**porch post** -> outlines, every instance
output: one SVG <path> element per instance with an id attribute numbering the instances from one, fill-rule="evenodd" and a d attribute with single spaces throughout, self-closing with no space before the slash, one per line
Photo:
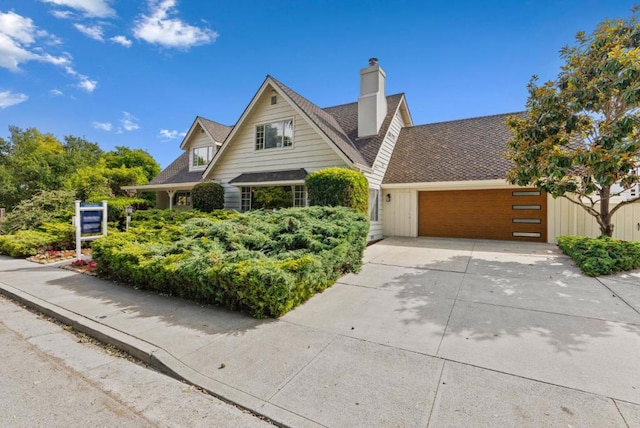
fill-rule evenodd
<path id="1" fill-rule="evenodd" d="M 172 210 L 173 208 L 173 197 L 175 193 L 175 190 L 167 190 L 167 193 L 169 197 L 169 210 Z"/>

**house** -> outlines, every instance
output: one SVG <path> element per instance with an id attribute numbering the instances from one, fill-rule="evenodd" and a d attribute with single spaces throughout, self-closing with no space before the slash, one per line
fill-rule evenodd
<path id="1" fill-rule="evenodd" d="M 508 114 L 503 114 L 415 126 L 404 94 L 387 95 L 385 91 L 386 74 L 373 57 L 368 66 L 360 70 L 360 94 L 357 102 L 325 108 L 320 108 L 271 76 L 267 76 L 234 126 L 230 127 L 197 117 L 181 144 L 184 153 L 147 186 L 129 186 L 129 190 L 158 190 L 158 206 L 166 208 L 190 207 L 190 189 L 200 181 L 216 181 L 225 188 L 225 208 L 246 211 L 255 207 L 257 194 L 263 187 L 277 187 L 290 196 L 293 206 L 305 206 L 307 201 L 304 179 L 309 173 L 324 168 L 338 166 L 356 169 L 364 174 L 369 184 L 369 216 L 371 224 L 368 238 L 372 241 L 387 236 L 426 236 L 554 242 L 556 236 L 567 233 L 597 235 L 597 225 L 570 203 L 559 199 L 555 200 L 537 189 L 516 187 L 507 183 L 505 177 L 510 165 L 504 154 L 510 134 L 505 122 Z M 622 220 L 622 238 L 640 240 L 640 226 L 636 234 L 633 216 L 640 213 L 630 212 Z"/>

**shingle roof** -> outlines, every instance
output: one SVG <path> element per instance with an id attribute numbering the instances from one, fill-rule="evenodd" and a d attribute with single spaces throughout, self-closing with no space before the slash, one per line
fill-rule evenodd
<path id="1" fill-rule="evenodd" d="M 387 170 L 383 183 L 408 183 L 454 181 L 504 179 L 512 164 L 505 158 L 506 144 L 512 135 L 506 125 L 506 120 L 509 115 L 525 116 L 525 112 L 519 112 L 444 122 L 403 128 L 400 133 Z"/>
<path id="2" fill-rule="evenodd" d="M 173 162 L 157 176 L 151 180 L 149 184 L 153 185 L 175 183 L 179 183 L 200 182 L 202 179 L 202 171 L 189 172 L 189 151 L 185 151 Z"/>
<path id="3" fill-rule="evenodd" d="M 213 137 L 216 142 L 222 143 L 230 133 L 233 127 L 221 124 L 210 120 L 200 116 L 198 116 L 202 124 L 206 129 L 209 134 Z"/>
<path id="4" fill-rule="evenodd" d="M 296 181 L 303 180 L 307 177 L 307 172 L 304 168 L 299 169 L 282 171 L 263 172 L 243 173 L 228 182 L 234 184 L 248 183 L 267 182 L 290 181 Z"/>
<path id="5" fill-rule="evenodd" d="M 151 180 L 149 184 L 154 185 L 176 183 L 183 183 L 198 182 L 202 181 L 202 170 L 189 172 L 189 150 L 186 150 L 173 162 L 158 175 Z M 233 127 L 220 124 L 200 116 L 196 116 L 196 121 L 199 120 L 216 142 L 222 143 L 231 131 Z"/>
<path id="6" fill-rule="evenodd" d="M 365 159 L 368 166 L 372 166 L 377 156 L 385 135 L 398 106 L 404 94 L 403 93 L 387 96 L 387 114 L 381 126 L 380 131 L 377 135 L 362 138 L 358 138 L 358 102 L 324 108 L 323 110 L 333 116 L 346 135 L 354 144 Z"/>
<path id="7" fill-rule="evenodd" d="M 322 131 L 352 162 L 363 165 L 368 165 L 365 159 L 341 127 L 334 116 L 325 111 L 272 77 L 273 76 L 267 76 L 281 89 Z"/>

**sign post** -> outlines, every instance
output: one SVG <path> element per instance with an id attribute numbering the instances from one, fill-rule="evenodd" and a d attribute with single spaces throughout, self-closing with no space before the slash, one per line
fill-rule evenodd
<path id="1" fill-rule="evenodd" d="M 81 242 L 86 241 L 93 240 L 107 235 L 107 201 L 102 201 L 102 203 L 85 203 L 75 200 L 75 210 L 74 225 L 76 229 L 76 259 L 82 259 Z"/>

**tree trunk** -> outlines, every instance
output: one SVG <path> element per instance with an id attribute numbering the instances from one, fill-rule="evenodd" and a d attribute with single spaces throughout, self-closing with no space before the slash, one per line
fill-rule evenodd
<path id="1" fill-rule="evenodd" d="M 610 186 L 603 186 L 600 192 L 600 228 L 601 234 L 605 236 L 612 237 L 614 228 L 614 226 L 611 222 L 610 205 Z"/>

